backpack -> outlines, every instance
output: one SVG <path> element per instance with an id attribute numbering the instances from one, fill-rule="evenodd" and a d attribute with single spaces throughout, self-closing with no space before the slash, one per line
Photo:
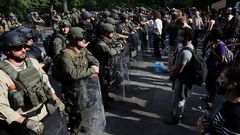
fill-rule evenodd
<path id="1" fill-rule="evenodd" d="M 53 62 L 52 72 L 52 76 L 56 81 L 61 83 L 64 79 L 65 76 L 64 75 L 61 64 L 62 55 L 65 53 L 69 54 L 71 59 L 71 60 L 75 60 L 74 59 L 77 55 L 75 54 L 73 50 L 66 48 L 64 49 L 58 54 L 54 57 Z"/>
<path id="2" fill-rule="evenodd" d="M 66 41 L 66 39 L 63 35 L 59 34 L 51 34 L 53 35 L 48 35 L 44 41 L 43 40 L 43 44 L 45 51 L 47 55 L 48 56 L 52 58 L 53 58 L 54 54 L 55 56 L 53 49 L 53 42 L 55 38 L 59 38 L 62 39 L 63 43 L 63 45 Z"/>
<path id="3" fill-rule="evenodd" d="M 192 57 L 190 61 L 185 66 L 182 72 L 179 77 L 180 81 L 185 84 L 190 84 L 190 85 L 194 84 L 195 85 L 202 86 L 206 79 L 208 70 L 207 71 L 207 67 L 205 61 L 192 49 L 188 47 L 184 47 L 179 53 L 179 54 L 184 50 L 188 50 L 192 53 Z"/>
<path id="4" fill-rule="evenodd" d="M 224 58 L 227 65 L 231 65 L 233 61 L 234 57 L 234 55 L 232 51 L 228 49 L 226 45 L 225 46 L 226 51 L 225 54 L 225 58 Z"/>

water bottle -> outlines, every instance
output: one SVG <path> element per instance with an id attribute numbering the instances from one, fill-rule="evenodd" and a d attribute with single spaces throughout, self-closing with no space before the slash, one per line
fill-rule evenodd
<path id="1" fill-rule="evenodd" d="M 163 69 L 163 63 L 158 61 L 156 63 L 155 61 L 154 67 L 154 71 L 157 73 L 162 73 Z"/>
<path id="2" fill-rule="evenodd" d="M 24 101 L 23 97 L 20 92 L 16 90 L 16 86 L 13 84 L 9 86 L 9 93 L 12 98 L 13 101 L 12 102 L 13 104 L 12 105 L 17 107 L 18 106 L 23 106 L 24 105 Z"/>

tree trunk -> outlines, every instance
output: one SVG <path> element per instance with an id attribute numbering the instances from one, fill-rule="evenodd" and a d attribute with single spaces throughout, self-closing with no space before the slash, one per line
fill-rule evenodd
<path id="1" fill-rule="evenodd" d="M 53 10 L 53 6 L 54 0 L 50 0 L 50 4 L 49 7 L 51 13 Z"/>
<path id="2" fill-rule="evenodd" d="M 68 9 L 67 0 L 63 0 L 63 6 L 64 12 L 68 11 Z"/>

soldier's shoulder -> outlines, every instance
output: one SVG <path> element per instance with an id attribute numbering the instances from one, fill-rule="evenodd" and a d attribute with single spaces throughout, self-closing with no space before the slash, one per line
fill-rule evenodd
<path id="1" fill-rule="evenodd" d="M 39 63 L 36 59 L 32 58 L 26 58 L 26 60 L 29 60 L 32 64 L 32 65 L 38 69 L 40 68 L 40 64 Z"/>
<path id="2" fill-rule="evenodd" d="M 0 77 L 1 75 L 0 80 L 0 86 L 2 82 L 3 85 L 8 85 L 13 84 L 13 82 L 7 73 L 6 73 L 2 70 L 0 68 Z M 1 88 L 0 87 L 0 89 L 1 89 Z"/>
<path id="3" fill-rule="evenodd" d="M 70 56 L 72 58 L 73 58 L 77 55 L 75 51 L 71 48 L 64 48 L 62 51 L 63 55 L 62 53 L 63 56 L 61 57 Z"/>

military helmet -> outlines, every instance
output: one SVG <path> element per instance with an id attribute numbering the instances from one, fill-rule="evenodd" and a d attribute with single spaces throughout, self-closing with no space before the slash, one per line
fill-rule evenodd
<path id="1" fill-rule="evenodd" d="M 83 8 L 81 9 L 81 13 L 83 13 L 87 11 L 85 10 L 87 9 Z"/>
<path id="2" fill-rule="evenodd" d="M 134 13 L 132 12 L 130 12 L 128 13 L 129 17 L 134 17 Z"/>
<path id="3" fill-rule="evenodd" d="M 34 29 L 26 27 L 18 27 L 20 28 L 16 29 L 16 31 L 22 33 L 20 34 L 26 35 L 24 36 L 28 39 L 34 39 L 32 40 L 37 41 L 38 37 L 38 33 L 36 29 Z"/>
<path id="4" fill-rule="evenodd" d="M 112 9 L 111 12 L 114 13 L 118 13 L 118 10 L 116 9 Z"/>
<path id="5" fill-rule="evenodd" d="M 109 33 L 114 32 L 115 28 L 114 30 L 114 25 L 113 25 L 109 23 L 104 23 L 102 26 L 103 33 Z"/>
<path id="6" fill-rule="evenodd" d="M 78 11 L 77 10 L 76 8 L 72 8 L 72 11 L 73 13 Z"/>
<path id="7" fill-rule="evenodd" d="M 104 11 L 103 14 L 104 17 L 106 17 L 110 16 L 111 13 L 108 11 Z"/>
<path id="8" fill-rule="evenodd" d="M 32 14 L 36 17 L 38 17 L 39 16 L 38 12 L 35 12 Z"/>
<path id="9" fill-rule="evenodd" d="M 65 27 L 71 27 L 71 24 L 68 20 L 64 19 L 60 21 L 58 25 L 60 28 Z"/>
<path id="10" fill-rule="evenodd" d="M 113 25 L 117 24 L 116 23 L 116 20 L 110 17 L 107 17 L 105 21 L 105 23 L 109 23 Z"/>
<path id="11" fill-rule="evenodd" d="M 127 13 L 122 13 L 121 16 L 121 20 L 126 19 L 130 18 L 129 17 Z"/>
<path id="12" fill-rule="evenodd" d="M 146 11 L 146 8 L 144 7 L 139 7 L 139 11 L 141 12 L 142 11 Z"/>
<path id="13" fill-rule="evenodd" d="M 119 20 L 119 15 L 115 13 L 111 13 L 110 17 L 111 17 L 116 20 Z"/>
<path id="14" fill-rule="evenodd" d="M 85 38 L 84 34 L 84 30 L 82 28 L 78 27 L 72 27 L 69 32 L 68 34 L 68 38 L 71 39 L 78 39 Z"/>
<path id="15" fill-rule="evenodd" d="M 16 31 L 11 31 L 3 33 L 0 37 L 0 42 L 1 48 L 9 48 L 21 46 L 26 44 L 27 39 L 26 38 L 24 35 Z"/>

